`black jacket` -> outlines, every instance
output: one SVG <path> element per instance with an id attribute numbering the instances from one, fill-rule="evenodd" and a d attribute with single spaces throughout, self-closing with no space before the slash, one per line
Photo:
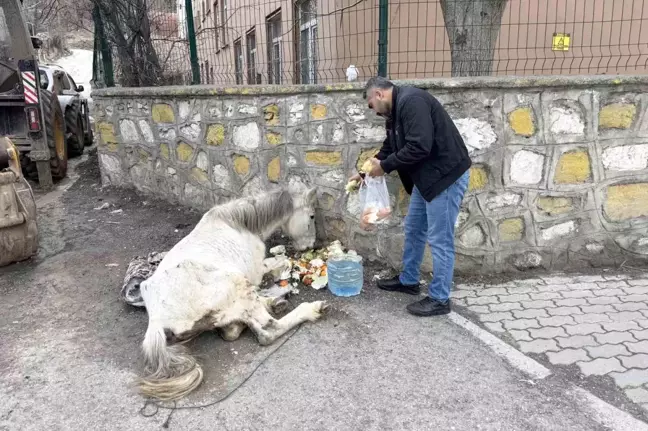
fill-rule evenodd
<path id="1" fill-rule="evenodd" d="M 376 157 L 380 160 L 382 169 L 387 173 L 397 170 L 406 191 L 411 195 L 414 184 L 426 201 L 430 201 L 450 186 L 469 169 L 472 163 L 468 151 L 460 134 L 453 121 L 438 100 L 426 91 L 413 87 L 402 87 L 394 86 L 393 91 L 393 104 L 391 118 L 386 121 L 387 136 L 380 151 Z"/>

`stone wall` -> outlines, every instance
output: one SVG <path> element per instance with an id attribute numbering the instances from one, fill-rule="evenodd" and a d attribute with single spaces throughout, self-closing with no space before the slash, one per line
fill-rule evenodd
<path id="1" fill-rule="evenodd" d="M 648 77 L 601 77 L 493 78 L 401 82 L 429 89 L 445 105 L 465 139 L 473 159 L 469 189 L 457 226 L 458 270 L 470 272 L 611 265 L 643 261 L 648 257 Z M 370 234 L 359 229 L 357 195 L 346 196 L 343 189 L 348 175 L 377 149 L 385 136 L 383 122 L 369 110 L 361 96 L 361 83 L 328 86 L 186 87 L 130 89 L 106 89 L 93 92 L 94 115 L 99 133 L 99 157 L 103 183 L 129 187 L 202 209 L 230 198 L 296 179 L 319 187 L 318 231 L 322 237 L 338 238 L 371 258 L 381 258 L 398 267 L 403 243 L 402 218 L 407 212 L 408 198 L 396 176 L 388 178 L 396 216 L 389 228 Z"/>

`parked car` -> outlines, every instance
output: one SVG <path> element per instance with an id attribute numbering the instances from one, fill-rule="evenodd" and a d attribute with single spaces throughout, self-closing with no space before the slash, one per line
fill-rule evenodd
<path id="1" fill-rule="evenodd" d="M 65 119 L 65 132 L 68 154 L 71 156 L 78 156 L 82 154 L 85 146 L 92 145 L 93 141 L 93 134 L 90 122 L 90 117 L 88 105 L 88 100 L 80 93 L 84 91 L 83 85 L 77 85 L 72 77 L 64 69 L 56 65 L 45 64 L 39 66 L 40 81 L 42 88 L 57 94 L 59 102 L 64 113 Z"/>

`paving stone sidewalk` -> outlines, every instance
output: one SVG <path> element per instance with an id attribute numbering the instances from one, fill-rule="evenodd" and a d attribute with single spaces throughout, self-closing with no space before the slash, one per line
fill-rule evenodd
<path id="1" fill-rule="evenodd" d="M 550 363 L 556 365 L 577 365 L 584 376 L 610 376 L 629 398 L 648 411 L 648 272 L 640 276 L 623 275 L 581 276 L 554 276 L 520 280 L 497 285 L 469 284 L 458 284 L 453 294 L 453 303 L 464 306 L 478 317 L 491 332 L 502 335 L 524 353 L 544 354 Z"/>

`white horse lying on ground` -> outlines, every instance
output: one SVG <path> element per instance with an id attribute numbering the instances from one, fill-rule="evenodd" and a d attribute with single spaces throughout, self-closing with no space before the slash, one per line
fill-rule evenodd
<path id="1" fill-rule="evenodd" d="M 248 326 L 262 345 L 270 344 L 291 329 L 306 321 L 315 321 L 326 311 L 327 305 L 322 301 L 301 304 L 283 318 L 276 320 L 269 312 L 275 304 L 274 299 L 258 296 L 257 289 L 265 274 L 271 270 L 265 263 L 266 248 L 263 241 L 280 228 L 290 237 L 298 251 L 312 248 L 315 241 L 315 188 L 302 191 L 282 188 L 263 195 L 239 199 L 214 207 L 205 214 L 192 232 L 175 245 L 162 260 L 152 276 L 141 283 L 140 292 L 149 317 L 149 323 L 143 343 L 147 376 L 139 381 L 140 392 L 144 395 L 162 400 L 172 400 L 184 397 L 199 386 L 203 378 L 202 368 L 184 349 L 181 343 L 168 346 L 167 341 L 184 342 L 205 331 L 217 329 L 225 340 L 236 340 Z"/>

